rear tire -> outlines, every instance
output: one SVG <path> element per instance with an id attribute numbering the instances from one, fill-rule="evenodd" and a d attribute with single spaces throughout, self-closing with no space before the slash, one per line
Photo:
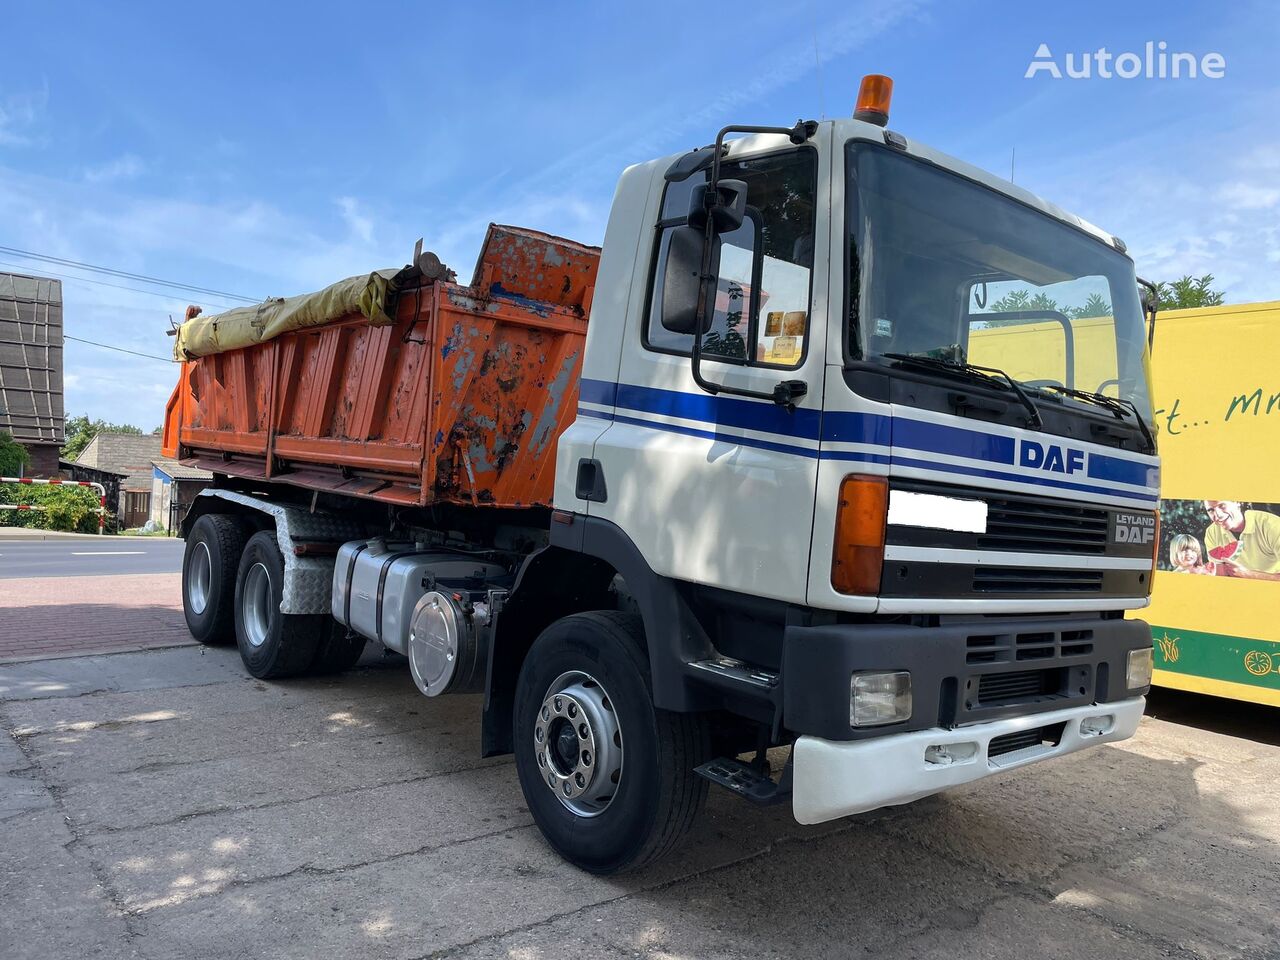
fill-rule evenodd
<path id="1" fill-rule="evenodd" d="M 642 867 L 668 853 L 690 828 L 705 801 L 708 783 L 693 772 L 709 751 L 706 718 L 696 714 L 672 713 L 654 708 L 641 618 L 612 610 L 571 615 L 552 624 L 535 641 L 521 668 L 514 700 L 514 746 L 517 771 L 531 815 L 552 847 L 565 859 L 590 873 L 611 874 Z"/>
<path id="2" fill-rule="evenodd" d="M 247 542 L 240 561 L 235 584 L 235 631 L 241 658 L 248 672 L 258 679 L 272 679 L 298 675 L 310 671 L 323 641 L 328 637 L 333 622 L 327 614 L 301 615 L 285 615 L 280 610 L 283 593 L 284 563 L 278 547 L 275 531 L 256 532 Z"/>
<path id="3" fill-rule="evenodd" d="M 320 643 L 311 666 L 311 672 L 318 674 L 333 674 L 345 672 L 354 666 L 363 652 L 366 645 L 365 638 L 357 634 L 349 633 L 347 629 L 335 621 L 330 620 L 329 630 Z"/>
<path id="4" fill-rule="evenodd" d="M 197 519 L 186 539 L 183 562 L 182 579 L 184 616 L 192 637 L 205 645 L 224 645 L 235 641 L 234 612 L 235 586 L 239 562 L 249 535 L 247 527 L 238 517 L 224 514 L 207 514 Z"/>

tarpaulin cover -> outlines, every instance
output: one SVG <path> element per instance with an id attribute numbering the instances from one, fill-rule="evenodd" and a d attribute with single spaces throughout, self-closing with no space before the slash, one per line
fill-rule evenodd
<path id="1" fill-rule="evenodd" d="M 197 317 L 181 324 L 175 339 L 174 354 L 176 360 L 187 360 L 242 348 L 273 339 L 287 332 L 319 326 L 357 314 L 365 316 L 373 326 L 385 326 L 393 322 L 387 311 L 388 303 L 395 293 L 393 279 L 400 271 L 390 269 L 345 279 L 316 292 L 285 298 L 271 298 L 258 305 L 237 308 L 215 315 Z"/>

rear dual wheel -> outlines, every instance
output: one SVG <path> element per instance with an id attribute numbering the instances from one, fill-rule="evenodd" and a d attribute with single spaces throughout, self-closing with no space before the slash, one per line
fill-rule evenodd
<path id="1" fill-rule="evenodd" d="M 182 580 L 184 615 L 193 638 L 209 646 L 236 642 L 247 670 L 254 676 L 265 679 L 305 674 L 339 673 L 355 665 L 364 647 L 364 638 L 349 635 L 327 615 L 293 615 L 281 613 L 285 568 L 274 530 L 255 532 L 241 516 L 208 513 L 195 521 L 185 543 Z"/>
<path id="2" fill-rule="evenodd" d="M 260 531 L 249 538 L 240 559 L 235 588 L 235 633 L 242 660 L 249 674 L 261 679 L 273 679 L 303 674 L 340 672 L 354 665 L 364 647 L 364 638 L 350 637 L 328 614 L 285 614 L 281 612 L 284 580 L 284 564 L 274 531 Z"/>
<path id="3" fill-rule="evenodd" d="M 184 614 L 191 636 L 201 643 L 209 645 L 224 645 L 235 641 L 234 602 L 237 569 L 250 532 L 240 518 L 228 515 L 207 514 L 197 519 L 187 537 L 184 552 L 182 581 Z"/>

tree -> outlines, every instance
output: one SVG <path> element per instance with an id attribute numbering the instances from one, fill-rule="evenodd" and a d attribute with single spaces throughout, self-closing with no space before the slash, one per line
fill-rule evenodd
<path id="1" fill-rule="evenodd" d="M 138 427 L 127 424 L 115 424 L 101 419 L 91 420 L 84 414 L 66 420 L 66 441 L 61 452 L 62 459 L 75 460 L 99 432 L 109 432 L 141 435 L 143 431 Z"/>
<path id="2" fill-rule="evenodd" d="M 1032 295 L 1028 289 L 1016 289 L 1006 294 L 991 304 L 990 309 L 993 314 L 1045 311 L 1061 314 L 1069 319 L 1079 319 L 1093 317 L 1109 317 L 1112 313 L 1111 304 L 1097 292 L 1091 293 L 1082 306 L 1073 307 L 1060 305 L 1055 299 L 1042 291 Z M 995 318 L 984 323 L 989 327 L 1003 326 L 1037 321 L 1015 320 Z"/>
<path id="3" fill-rule="evenodd" d="M 19 476 L 23 468 L 30 464 L 30 456 L 25 447 L 14 439 L 11 434 L 6 431 L 0 431 L 0 476 Z"/>
<path id="4" fill-rule="evenodd" d="M 1223 305 L 1225 298 L 1225 292 L 1210 289 L 1214 279 L 1212 273 L 1196 278 L 1186 275 L 1176 281 L 1156 283 L 1159 297 L 1159 307 L 1160 311 Z"/>
<path id="5" fill-rule="evenodd" d="M 1083 305 L 1069 311 L 1072 318 L 1077 319 L 1092 317 L 1109 317 L 1112 313 L 1112 306 L 1101 295 L 1095 292 L 1090 294 Z"/>

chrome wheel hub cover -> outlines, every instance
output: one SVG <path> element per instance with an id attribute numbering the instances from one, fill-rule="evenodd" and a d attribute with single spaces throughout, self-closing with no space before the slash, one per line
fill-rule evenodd
<path id="1" fill-rule="evenodd" d="M 533 746 L 541 779 L 563 805 L 577 816 L 592 817 L 603 812 L 612 801 L 620 783 L 623 761 L 622 732 L 609 695 L 599 682 L 585 673 L 573 671 L 562 674 L 550 685 L 535 720 Z"/>

